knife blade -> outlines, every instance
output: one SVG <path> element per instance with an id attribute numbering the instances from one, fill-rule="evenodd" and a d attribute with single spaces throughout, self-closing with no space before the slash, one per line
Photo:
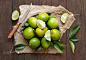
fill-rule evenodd
<path id="1" fill-rule="evenodd" d="M 32 6 L 32 2 L 30 5 L 30 6 L 26 11 L 22 17 L 22 18 L 19 19 L 19 22 L 22 23 L 24 19 L 25 19 L 29 12 Z"/>
<path id="2" fill-rule="evenodd" d="M 26 11 L 22 17 L 23 18 L 20 18 L 18 22 L 14 27 L 13 29 L 8 36 L 8 38 L 11 38 L 12 36 L 15 32 L 19 26 L 21 24 L 28 14 L 32 6 L 32 2 L 29 7 Z"/>

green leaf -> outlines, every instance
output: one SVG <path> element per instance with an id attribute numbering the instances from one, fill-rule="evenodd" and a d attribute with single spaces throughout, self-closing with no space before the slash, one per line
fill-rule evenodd
<path id="1" fill-rule="evenodd" d="M 65 52 L 63 50 L 58 44 L 54 44 L 54 47 L 58 50 L 62 52 Z"/>
<path id="2" fill-rule="evenodd" d="M 57 18 L 53 15 L 50 15 L 50 18 Z"/>
<path id="3" fill-rule="evenodd" d="M 49 51 L 50 48 L 50 46 L 45 54 L 46 55 Z"/>
<path id="4" fill-rule="evenodd" d="M 49 51 L 50 47 L 54 44 L 53 43 L 52 41 L 51 44 L 48 49 L 46 53 L 45 52 L 45 56 Z"/>
<path id="5" fill-rule="evenodd" d="M 21 44 L 19 44 L 13 47 L 16 49 L 22 49 L 27 45 Z"/>
<path id="6" fill-rule="evenodd" d="M 33 30 L 34 34 L 39 37 L 35 30 Z"/>
<path id="7" fill-rule="evenodd" d="M 55 42 L 61 47 L 62 46 L 67 46 L 65 44 L 59 41 Z"/>
<path id="8" fill-rule="evenodd" d="M 51 40 L 51 45 L 53 45 L 53 42 Z"/>
<path id="9" fill-rule="evenodd" d="M 77 38 L 71 38 L 70 40 L 74 42 L 79 41 L 79 39 Z"/>
<path id="10" fill-rule="evenodd" d="M 39 47 L 34 50 L 34 51 L 38 51 L 38 50 L 42 49 L 42 46 L 39 46 Z"/>
<path id="11" fill-rule="evenodd" d="M 26 25 L 22 26 L 24 29 L 25 26 Z"/>
<path id="12" fill-rule="evenodd" d="M 74 53 L 75 47 L 75 46 L 73 42 L 69 40 L 69 44 L 71 48 L 73 53 Z"/>
<path id="13" fill-rule="evenodd" d="M 50 46 L 45 54 L 46 55 L 48 53 L 51 46 Z"/>
<path id="14" fill-rule="evenodd" d="M 51 15 L 51 13 L 48 13 L 46 14 Z"/>
<path id="15" fill-rule="evenodd" d="M 20 32 L 24 31 L 25 29 L 24 27 Z"/>
<path id="16" fill-rule="evenodd" d="M 25 26 L 29 26 L 29 23 L 25 23 Z"/>
<path id="17" fill-rule="evenodd" d="M 81 26 L 77 26 L 73 27 L 70 31 L 69 35 L 69 39 L 73 37 L 73 35 L 77 32 L 80 27 Z"/>

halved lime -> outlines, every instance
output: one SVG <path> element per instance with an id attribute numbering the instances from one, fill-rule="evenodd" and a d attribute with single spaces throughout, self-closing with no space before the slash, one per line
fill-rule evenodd
<path id="1" fill-rule="evenodd" d="M 40 29 L 44 29 L 46 26 L 45 22 L 41 20 L 37 20 L 37 25 Z"/>
<path id="2" fill-rule="evenodd" d="M 13 10 L 12 16 L 12 20 L 17 20 L 19 17 L 19 13 L 16 9 L 14 12 Z"/>
<path id="3" fill-rule="evenodd" d="M 67 19 L 68 19 L 68 15 L 70 14 L 66 13 L 63 13 L 61 17 L 61 19 L 62 23 L 66 23 Z"/>
<path id="4" fill-rule="evenodd" d="M 49 31 L 48 29 L 45 33 L 45 36 L 43 36 L 47 39 L 45 40 L 51 41 L 50 29 Z"/>

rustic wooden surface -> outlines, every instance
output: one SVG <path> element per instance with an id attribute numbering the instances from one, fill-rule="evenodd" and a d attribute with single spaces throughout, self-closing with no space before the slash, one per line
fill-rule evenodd
<path id="1" fill-rule="evenodd" d="M 86 0 L 0 0 L 0 60 L 86 60 L 86 43 L 85 45 L 86 41 L 86 19 L 85 21 L 86 17 Z M 16 24 L 18 22 L 16 21 L 12 21 L 11 19 L 11 15 L 14 10 L 18 10 L 19 12 L 19 5 L 28 4 L 29 4 L 32 3 L 35 5 L 49 5 L 56 6 L 61 5 L 65 7 L 67 9 L 75 14 L 80 14 L 80 16 L 75 16 L 76 20 L 71 27 L 63 36 L 64 37 L 60 40 L 63 42 L 68 46 L 64 47 L 63 48 L 65 52 L 66 53 L 61 54 L 57 54 L 53 55 L 49 54 L 46 55 L 42 54 L 23 54 L 17 55 L 16 53 L 10 54 L 10 51 L 12 48 L 14 40 L 12 36 L 12 39 L 8 39 L 7 37 L 11 30 L 12 30 L 12 26 Z M 79 25 L 81 26 L 79 30 L 75 36 L 73 37 L 76 37 L 80 39 L 80 41 L 75 43 L 76 48 L 75 50 L 75 54 L 72 53 L 69 45 L 67 36 L 69 32 L 72 27 L 77 26 L 75 25 Z"/>

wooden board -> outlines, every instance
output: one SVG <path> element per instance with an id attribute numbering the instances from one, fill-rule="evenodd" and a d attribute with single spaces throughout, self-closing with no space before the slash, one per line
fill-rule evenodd
<path id="1" fill-rule="evenodd" d="M 85 8 L 86 4 L 86 0 L 0 0 L 0 60 L 86 60 L 86 51 L 85 53 L 86 47 L 86 39 L 85 41 L 86 37 L 85 37 L 86 35 L 86 12 L 85 14 L 86 6 Z M 33 3 L 35 5 L 49 5 L 56 6 L 61 5 L 68 9 L 70 11 L 74 13 L 75 14 L 80 14 L 80 16 L 75 16 L 76 20 L 77 19 L 68 31 L 64 34 L 62 39 L 60 40 L 63 42 L 68 46 L 64 47 L 63 48 L 63 49 L 65 52 L 66 53 L 53 55 L 47 54 L 48 55 L 40 54 L 23 54 L 17 55 L 16 53 L 10 54 L 10 52 L 9 52 L 12 48 L 14 42 L 14 38 L 12 36 L 12 39 L 7 39 L 8 34 L 9 34 L 12 29 L 12 25 L 13 26 L 18 22 L 16 21 L 12 21 L 11 18 L 11 14 L 14 10 L 18 10 L 19 12 L 19 5 L 28 4 Z M 75 54 L 72 53 L 70 48 L 67 36 L 69 32 L 72 27 L 77 26 L 75 25 L 79 25 L 81 26 L 79 30 L 74 37 L 76 37 L 80 39 L 80 41 L 75 43 L 76 48 L 75 50 Z"/>

